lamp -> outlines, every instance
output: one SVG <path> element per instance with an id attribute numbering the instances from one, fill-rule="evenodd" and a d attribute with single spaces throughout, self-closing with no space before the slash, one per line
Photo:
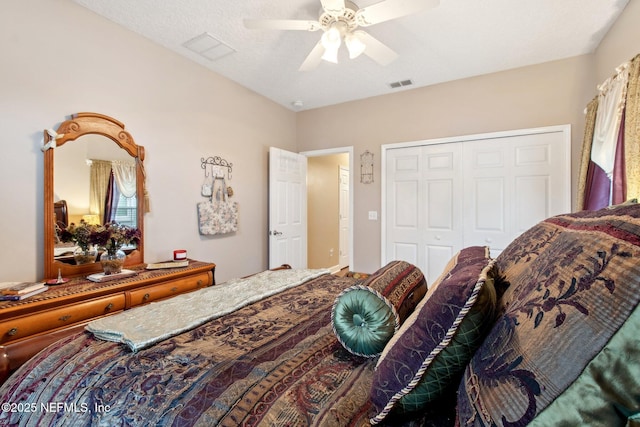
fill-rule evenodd
<path id="1" fill-rule="evenodd" d="M 88 214 L 82 216 L 83 221 L 88 224 L 93 225 L 98 225 L 100 224 L 99 215 L 95 214 Z"/>
<path id="2" fill-rule="evenodd" d="M 349 52 L 350 59 L 356 58 L 364 52 L 366 48 L 366 46 L 362 41 L 359 36 L 360 36 L 361 31 L 357 31 L 353 32 L 345 34 L 345 44 Z"/>
<path id="3" fill-rule="evenodd" d="M 339 62 L 337 57 L 339 48 L 341 44 L 341 40 L 342 36 L 341 31 L 338 27 L 338 23 L 334 23 L 327 31 L 325 31 L 321 38 L 322 46 L 326 49 L 321 59 L 334 63 Z"/>

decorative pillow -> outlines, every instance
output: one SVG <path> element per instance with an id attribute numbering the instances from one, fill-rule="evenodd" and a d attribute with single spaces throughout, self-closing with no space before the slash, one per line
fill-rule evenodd
<path id="1" fill-rule="evenodd" d="M 638 426 L 640 419 L 640 401 L 638 395 L 638 383 L 640 376 L 640 341 L 637 337 L 640 326 L 640 307 L 636 307 L 631 315 L 606 345 L 587 366 L 576 380 L 530 423 L 528 427 L 597 425 L 604 426 Z"/>
<path id="2" fill-rule="evenodd" d="M 509 285 L 509 284 L 518 280 L 529 271 L 531 263 L 562 233 L 568 223 L 580 218 L 597 218 L 604 215 L 613 215 L 612 211 L 620 213 L 629 206 L 637 203 L 633 199 L 622 204 L 608 207 L 598 211 L 582 211 L 554 216 L 546 219 L 533 226 L 515 239 L 496 257 L 496 265 L 501 274 L 505 276 L 507 281 L 503 283 L 505 289 L 496 289 L 499 300 Z"/>
<path id="3" fill-rule="evenodd" d="M 371 400 L 378 413 L 369 421 L 373 424 L 381 423 L 392 411 L 401 413 L 414 411 L 424 408 L 426 404 L 439 397 L 452 383 L 456 384 L 476 349 L 480 344 L 494 319 L 496 297 L 493 285 L 495 270 L 487 247 L 470 247 L 462 250 L 454 257 L 436 283 L 385 348 L 378 362 L 372 383 Z"/>
<path id="4" fill-rule="evenodd" d="M 636 204 L 597 211 L 555 217 L 545 221 L 556 225 L 561 232 L 554 241 L 547 245 L 517 278 L 505 277 L 512 283 L 502 298 L 507 304 L 484 341 L 468 364 L 458 390 L 458 423 L 465 426 L 506 425 L 523 426 L 528 424 L 575 381 L 599 352 L 606 346 L 640 301 L 640 206 Z"/>
<path id="5" fill-rule="evenodd" d="M 428 289 L 423 273 L 415 266 L 403 261 L 392 261 L 362 282 L 346 289 L 336 298 L 332 310 L 332 320 L 333 330 L 338 339 L 347 350 L 356 355 L 368 357 L 373 357 L 379 354 L 393 335 L 423 297 Z"/>

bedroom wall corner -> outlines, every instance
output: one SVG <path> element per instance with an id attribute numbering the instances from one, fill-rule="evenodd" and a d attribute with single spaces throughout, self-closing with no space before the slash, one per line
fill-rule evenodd
<path id="1" fill-rule="evenodd" d="M 99 16 L 70 0 L 28 0 L 5 3 L 0 18 L 0 47 L 4 60 L 0 73 L 0 127 L 2 131 L 0 165 L 2 211 L 0 215 L 0 267 L 0 281 L 39 280 L 43 274 L 43 157 L 40 147 L 43 129 L 57 126 L 74 112 L 87 111 L 103 113 L 122 121 L 138 143 L 146 148 L 145 166 L 152 211 L 145 216 L 145 262 L 155 262 L 171 259 L 173 249 L 185 248 L 190 258 L 217 263 L 216 280 L 221 281 L 254 273 L 267 268 L 267 214 L 268 150 L 270 145 L 297 152 L 295 113 L 158 45 Z M 233 235 L 212 238 L 199 235 L 196 209 L 203 177 L 200 158 L 218 155 L 233 163 L 233 178 L 230 182 L 240 207 L 239 231 Z"/>

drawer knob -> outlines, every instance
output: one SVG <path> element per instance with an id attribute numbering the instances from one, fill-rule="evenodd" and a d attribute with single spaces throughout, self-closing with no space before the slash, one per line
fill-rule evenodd
<path id="1" fill-rule="evenodd" d="M 15 328 L 11 328 L 7 333 L 7 335 L 12 336 L 16 335 L 18 331 L 18 329 L 14 327 Z"/>
<path id="2" fill-rule="evenodd" d="M 197 282 L 197 286 L 199 287 L 203 285 L 203 280 L 201 279 L 200 278 Z"/>
<path id="3" fill-rule="evenodd" d="M 175 287 L 175 286 L 171 288 L 171 292 L 175 292 L 178 291 L 178 287 Z"/>
<path id="4" fill-rule="evenodd" d="M 105 311 L 106 312 L 110 311 L 113 307 L 113 303 L 109 303 L 105 308 L 104 312 Z"/>
<path id="5" fill-rule="evenodd" d="M 150 298 L 150 294 L 148 293 L 147 293 L 143 296 L 142 300 L 145 301 L 146 301 Z"/>
<path id="6" fill-rule="evenodd" d="M 62 322 L 65 322 L 71 318 L 73 316 L 69 315 L 65 315 L 63 316 L 62 316 L 58 319 Z"/>

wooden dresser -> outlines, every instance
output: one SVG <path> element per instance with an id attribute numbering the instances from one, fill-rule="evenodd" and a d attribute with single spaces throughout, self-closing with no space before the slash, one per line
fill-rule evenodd
<path id="1" fill-rule="evenodd" d="M 117 280 L 100 283 L 91 282 L 84 277 L 73 278 L 68 282 L 60 285 L 50 286 L 47 291 L 24 300 L 11 302 L 0 301 L 0 384 L 4 381 L 9 374 L 46 346 L 59 339 L 82 329 L 86 323 L 94 319 L 123 311 L 136 306 L 167 298 L 215 284 L 215 264 L 190 260 L 188 267 L 154 270 L 145 270 L 146 264 L 126 268 L 136 271 L 136 275 Z"/>

